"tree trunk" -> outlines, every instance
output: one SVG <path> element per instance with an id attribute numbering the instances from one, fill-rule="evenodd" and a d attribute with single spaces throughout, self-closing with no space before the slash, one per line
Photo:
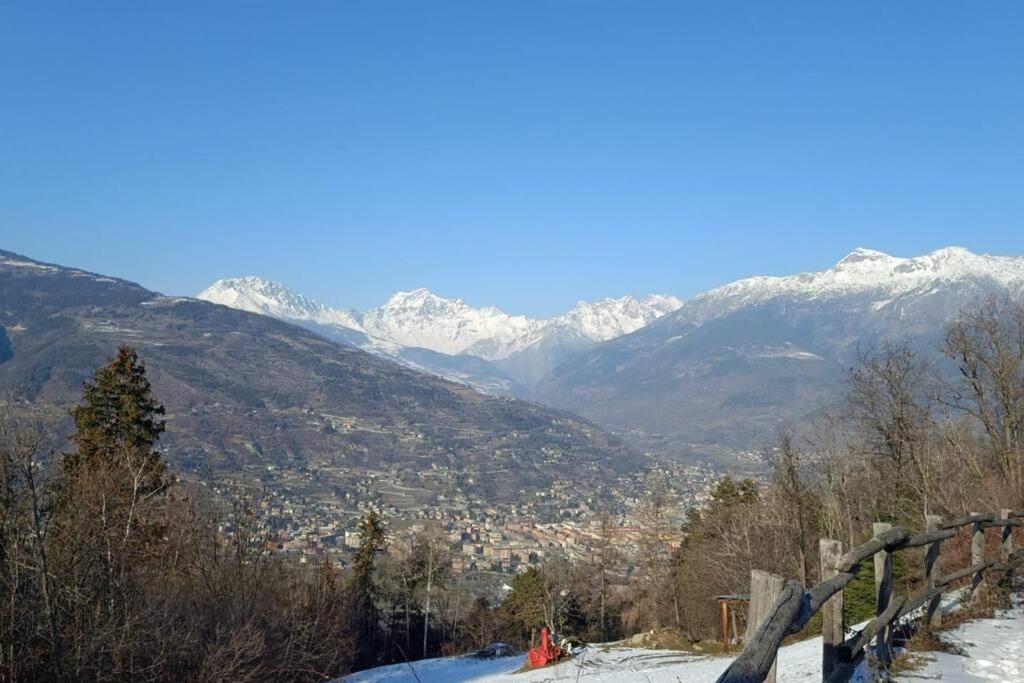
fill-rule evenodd
<path id="1" fill-rule="evenodd" d="M 424 616 L 423 645 L 423 657 L 427 658 L 428 634 L 429 624 L 431 604 L 432 576 L 432 569 L 428 564 L 427 589 Z"/>

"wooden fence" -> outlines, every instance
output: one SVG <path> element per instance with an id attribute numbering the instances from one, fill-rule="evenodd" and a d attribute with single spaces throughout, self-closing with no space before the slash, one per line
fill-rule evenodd
<path id="1" fill-rule="evenodd" d="M 821 582 L 808 590 L 796 581 L 786 582 L 780 577 L 756 570 L 752 572 L 748 638 L 742 653 L 718 679 L 718 683 L 774 683 L 777 652 L 783 639 L 802 630 L 815 614 L 822 612 L 823 662 L 823 682 L 834 683 L 848 682 L 874 638 L 876 659 L 883 668 L 891 663 L 893 630 L 898 622 L 917 609 L 924 608 L 923 620 L 929 625 L 939 625 L 941 618 L 939 604 L 942 593 L 958 580 L 971 577 L 971 592 L 976 591 L 986 571 L 1012 571 L 1014 565 L 1024 559 L 1024 549 L 1014 551 L 1013 527 L 1024 527 L 1024 513 L 1003 509 L 1001 515 L 974 513 L 945 523 L 937 516 L 927 516 L 925 533 L 913 534 L 903 528 L 880 523 L 874 525 L 874 538 L 844 554 L 840 541 L 825 539 L 820 540 Z M 860 564 L 870 558 L 874 560 L 877 616 L 847 639 L 843 622 L 843 590 L 853 579 Z M 892 560 L 894 552 L 917 547 L 927 547 L 924 563 L 925 586 L 912 596 L 893 596 Z M 954 536 L 960 528 L 969 525 L 973 529 L 971 566 L 941 576 L 938 561 L 942 542 Z M 985 530 L 989 528 L 1002 528 L 999 558 L 985 559 Z"/>

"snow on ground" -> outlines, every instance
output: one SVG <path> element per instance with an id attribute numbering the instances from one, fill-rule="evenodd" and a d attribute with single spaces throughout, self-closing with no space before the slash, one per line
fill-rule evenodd
<path id="1" fill-rule="evenodd" d="M 412 661 L 413 674 L 409 664 L 385 666 L 357 673 L 342 680 L 346 683 L 415 683 L 417 679 L 423 683 L 549 683 L 583 681 L 587 683 L 624 683 L 635 681 L 650 683 L 706 683 L 714 681 L 734 658 L 705 656 L 695 653 L 622 647 L 615 644 L 596 644 L 571 659 L 554 666 L 518 673 L 524 662 L 522 655 L 481 660 L 472 656 Z M 963 649 L 967 656 L 930 652 L 920 656 L 928 662 L 926 667 L 901 674 L 897 681 L 941 680 L 945 683 L 972 683 L 977 681 L 1024 682 L 1024 604 L 1024 600 L 993 618 L 971 621 L 944 633 L 942 637 Z M 822 638 L 816 637 L 780 648 L 778 664 L 778 680 L 782 683 L 803 683 L 821 680 Z M 960 591 L 943 596 L 942 612 L 954 611 L 965 593 Z M 868 678 L 862 671 L 854 683 Z"/>
<path id="2" fill-rule="evenodd" d="M 482 683 L 546 683 L 584 681 L 588 683 L 625 683 L 631 681 L 643 681 L 649 683 L 703 683 L 714 681 L 732 661 L 732 657 L 712 657 L 683 652 L 620 647 L 615 645 L 594 645 L 575 657 L 557 665 L 522 673 L 515 673 L 524 663 L 523 655 L 490 659 L 477 659 L 472 656 L 412 662 L 416 677 L 408 664 L 386 666 L 354 674 L 343 680 L 347 683 L 415 683 L 417 675 L 421 683 L 459 683 L 472 681 Z M 779 659 L 779 680 L 785 682 L 800 682 L 821 681 L 821 637 L 781 648 Z"/>
<path id="3" fill-rule="evenodd" d="M 409 664 L 397 664 L 371 669 L 354 674 L 342 679 L 346 683 L 399 683 L 421 681 L 425 683 L 460 683 L 466 681 L 479 681 L 482 677 L 502 672 L 512 672 L 524 663 L 524 655 L 482 659 L 471 656 L 432 659 L 416 661 Z M 415 669 L 416 675 L 413 675 L 411 668 Z"/>
<path id="4" fill-rule="evenodd" d="M 1019 683 L 1024 680 L 1024 605 L 1018 604 L 1014 609 L 1003 612 L 991 619 L 975 620 L 943 633 L 943 638 L 963 650 L 965 655 L 942 653 L 928 653 L 921 658 L 928 660 L 927 666 L 899 676 L 897 680 L 935 680 L 963 682 L 986 681 L 998 681 L 1008 683 Z"/>

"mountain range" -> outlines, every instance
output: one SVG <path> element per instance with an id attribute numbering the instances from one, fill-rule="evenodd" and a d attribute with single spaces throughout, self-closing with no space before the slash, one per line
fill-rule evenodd
<path id="1" fill-rule="evenodd" d="M 645 451 L 688 459 L 727 459 L 771 443 L 778 428 L 833 408 L 861 348 L 902 339 L 936 358 L 945 323 L 985 296 L 1024 298 L 1024 257 L 978 255 L 952 246 L 909 259 L 858 248 L 825 270 L 785 276 L 754 276 L 715 288 L 683 302 L 670 296 L 626 297 L 579 304 L 562 316 L 540 320 L 444 298 L 425 290 L 398 293 L 380 307 L 363 312 L 328 307 L 269 280 L 254 277 L 220 280 L 195 299 L 162 296 L 130 283 L 0 252 L 0 388 L 67 407 L 77 395 L 80 380 L 120 341 L 139 344 L 154 369 L 155 384 L 166 396 L 180 439 L 181 459 L 194 465 L 211 456 L 249 465 L 270 453 L 306 458 L 331 451 L 367 466 L 383 447 L 389 464 L 442 457 L 462 472 L 476 472 L 498 453 L 509 459 L 504 481 L 510 483 L 532 444 L 545 443 L 557 462 L 588 463 L 580 471 L 600 469 L 603 457 L 636 466 L 634 454 L 596 424 Z M 571 425 L 562 440 L 549 433 L 555 424 Z M 525 396 L 530 402 L 500 397 Z"/>
<path id="2" fill-rule="evenodd" d="M 446 499 L 531 500 L 532 492 L 559 479 L 590 488 L 643 467 L 643 461 L 620 442 L 583 419 L 530 402 L 481 394 L 466 386 L 412 370 L 347 345 L 335 343 L 296 325 L 192 298 L 161 295 L 130 282 L 0 251 L 0 396 L 59 419 L 80 399 L 82 382 L 123 343 L 138 348 L 157 397 L 166 405 L 167 429 L 160 446 L 168 460 L 184 473 L 214 472 L 216 480 L 293 487 L 304 495 L 338 497 L 374 478 L 372 490 L 397 500 L 444 495 Z M 432 473 L 430 487 L 424 487 L 422 474 Z"/>
<path id="3" fill-rule="evenodd" d="M 987 296 L 1019 298 L 1024 296 L 1024 258 L 980 255 L 953 246 L 913 258 L 902 258 L 867 249 L 856 249 L 827 270 L 780 277 L 760 276 L 739 280 L 696 296 L 677 310 L 632 333 L 579 352 L 559 365 L 539 383 L 532 395 L 536 399 L 589 417 L 613 429 L 638 433 L 652 449 L 684 454 L 709 453 L 724 446 L 733 449 L 759 448 L 771 443 L 778 428 L 831 408 L 842 392 L 846 371 L 856 363 L 858 351 L 888 341 L 906 341 L 931 358 L 938 357 L 944 325 L 966 307 Z"/>
<path id="4" fill-rule="evenodd" d="M 691 458 L 762 447 L 770 443 L 779 427 L 833 407 L 859 350 L 888 341 L 905 340 L 934 356 L 944 324 L 982 296 L 1024 296 L 1024 258 L 975 254 L 961 247 L 948 247 L 918 257 L 903 258 L 859 247 L 825 270 L 785 276 L 753 276 L 704 292 L 685 302 L 666 294 L 582 302 L 565 314 L 545 321 L 510 315 L 495 308 L 473 308 L 460 300 L 441 298 L 424 289 L 397 293 L 384 306 L 365 312 L 330 308 L 265 279 L 253 277 L 220 280 L 198 296 L 203 299 L 300 323 L 327 337 L 349 343 L 414 368 L 460 381 L 490 392 L 528 398 L 587 417 L 653 451 Z"/>
<path id="5" fill-rule="evenodd" d="M 257 276 L 221 279 L 197 295 L 198 299 L 289 321 L 313 330 L 330 339 L 344 342 L 414 368 L 471 385 L 486 392 L 522 396 L 556 365 L 574 352 L 638 329 L 682 305 L 681 300 L 667 295 L 629 296 L 577 303 L 568 313 L 548 319 L 535 319 L 520 315 L 511 315 L 493 307 L 476 308 L 459 299 L 442 298 L 426 289 L 395 293 L 384 305 L 364 312 L 332 308 L 294 291 L 283 284 Z"/>

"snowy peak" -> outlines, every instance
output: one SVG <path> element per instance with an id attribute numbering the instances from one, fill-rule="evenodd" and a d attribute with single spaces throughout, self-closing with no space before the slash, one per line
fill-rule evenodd
<path id="1" fill-rule="evenodd" d="M 466 353 L 490 360 L 502 359 L 542 341 L 551 334 L 575 336 L 585 343 L 603 341 L 634 331 L 683 304 L 678 298 L 665 295 L 651 295 L 638 299 L 632 296 L 588 302 L 580 301 L 567 314 L 544 320 L 509 314 L 495 307 L 474 308 L 460 299 L 448 299 L 440 297 L 425 289 L 418 289 L 411 292 L 397 292 L 385 305 L 367 312 L 362 321 L 367 333 L 407 346 L 418 346 L 450 354 Z"/>
<path id="2" fill-rule="evenodd" d="M 523 361 L 532 367 L 532 376 L 520 375 L 519 379 L 529 384 L 531 379 L 539 379 L 539 368 L 545 369 L 567 352 L 577 350 L 591 344 L 609 340 L 634 331 L 682 305 L 681 299 L 666 295 L 649 295 L 639 299 L 632 296 L 604 299 L 592 302 L 578 301 L 567 314 L 544 320 L 528 320 L 519 333 L 510 337 L 493 337 L 482 339 L 463 352 L 490 360 L 504 360 L 537 350 L 546 360 Z M 560 347 L 562 351 L 552 354 L 552 347 Z"/>
<path id="3" fill-rule="evenodd" d="M 458 299 L 446 299 L 422 288 L 409 292 L 397 292 L 383 306 L 367 311 L 363 319 L 365 329 L 372 335 L 406 346 L 419 347 L 454 355 L 465 351 L 479 342 L 493 340 L 502 343 L 509 341 L 530 329 L 537 322 L 522 316 L 513 316 L 493 307 L 475 308 Z"/>
<path id="4" fill-rule="evenodd" d="M 364 312 L 332 308 L 298 293 L 278 282 L 255 276 L 219 280 L 198 295 L 200 299 L 286 320 L 308 322 L 362 332 L 373 349 L 385 348 L 394 354 L 394 346 L 422 348 L 450 355 L 468 354 L 488 360 L 503 359 L 552 337 L 578 345 L 607 340 L 635 330 L 683 304 L 679 299 L 668 295 L 629 296 L 577 303 L 571 311 L 561 316 L 544 320 L 509 314 L 495 307 L 476 308 L 457 298 L 444 298 L 424 288 L 397 292 L 383 305 Z"/>
<path id="5" fill-rule="evenodd" d="M 257 276 L 220 279 L 196 296 L 200 299 L 234 308 L 286 320 L 315 322 L 320 324 L 340 326 L 356 330 L 361 330 L 357 312 L 341 309 L 331 309 L 318 301 L 306 297 L 290 289 L 282 283 Z"/>
<path id="6" fill-rule="evenodd" d="M 1016 257 L 999 257 L 987 255 L 977 255 L 962 247 L 952 246 L 936 250 L 922 256 L 911 258 L 896 257 L 877 251 L 861 248 L 856 249 L 842 259 L 831 269 L 811 275 L 825 276 L 830 273 L 851 273 L 859 275 L 863 285 L 870 286 L 872 279 L 898 278 L 929 273 L 939 277 L 949 278 L 996 274 L 1008 275 L 1011 279 L 1019 277 L 1024 260 Z"/>
<path id="7" fill-rule="evenodd" d="M 852 280 L 862 280 L 866 282 L 875 279 L 885 279 L 903 260 L 878 251 L 862 248 L 857 248 L 843 258 L 830 269 L 822 273 L 831 273 L 837 278 Z"/>
<path id="8" fill-rule="evenodd" d="M 641 299 L 631 296 L 626 296 L 616 299 L 608 298 L 595 302 L 578 302 L 570 312 L 553 320 L 553 323 L 569 327 L 593 342 L 605 341 L 632 332 L 646 325 L 665 314 L 681 307 L 683 302 L 675 297 L 663 295 L 649 295 Z"/>
<path id="9" fill-rule="evenodd" d="M 739 308 L 784 297 L 800 300 L 816 300 L 865 295 L 884 301 L 915 293 L 926 293 L 941 285 L 962 284 L 988 284 L 1013 290 L 1024 286 L 1024 258 L 975 254 L 964 248 L 954 246 L 940 249 L 918 257 L 908 258 L 892 256 L 878 251 L 862 248 L 855 249 L 830 269 L 781 277 L 756 276 L 733 282 L 695 297 L 685 308 L 687 316 L 697 320 L 728 313 Z"/>
<path id="10" fill-rule="evenodd" d="M 879 251 L 858 247 L 842 259 L 836 264 L 836 268 L 869 262 L 883 261 L 894 258 L 886 254 Z"/>
<path id="11" fill-rule="evenodd" d="M 877 251 L 861 248 L 856 249 L 837 263 L 832 269 L 794 277 L 805 278 L 809 276 L 822 284 L 827 284 L 843 273 L 852 275 L 851 282 L 866 288 L 878 286 L 907 285 L 916 286 L 921 280 L 932 279 L 954 280 L 967 278 L 988 277 L 1002 284 L 1018 281 L 1024 276 L 1024 258 L 975 254 L 963 247 L 950 246 L 913 258 L 896 257 Z"/>
<path id="12" fill-rule="evenodd" d="M 392 310 L 415 311 L 428 314 L 434 314 L 453 311 L 460 311 L 469 307 L 460 299 L 447 299 L 439 296 L 425 288 L 419 288 L 408 292 L 399 291 L 393 294 L 390 298 L 380 309 L 385 310 Z"/>
<path id="13" fill-rule="evenodd" d="M 684 302 L 679 298 L 669 295 L 652 294 L 643 297 L 639 300 L 642 305 L 648 307 L 659 316 L 672 312 L 680 308 Z"/>

